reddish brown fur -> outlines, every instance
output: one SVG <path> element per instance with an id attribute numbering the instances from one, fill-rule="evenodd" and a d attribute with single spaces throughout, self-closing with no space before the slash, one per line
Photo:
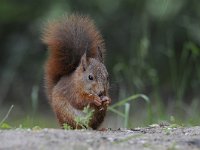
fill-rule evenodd
<path id="1" fill-rule="evenodd" d="M 57 116 L 59 122 L 61 126 L 65 123 L 69 124 L 73 129 L 77 128 L 76 123 L 74 120 L 75 114 L 73 111 L 82 110 L 87 104 L 91 104 L 90 106 L 95 109 L 94 116 L 90 122 L 89 126 L 96 130 L 99 125 L 100 125 L 104 118 L 106 113 L 107 108 L 105 104 L 104 107 L 103 105 L 103 110 L 99 111 L 99 108 L 102 108 L 102 107 L 97 107 L 97 106 L 93 104 L 93 100 L 97 97 L 91 96 L 87 95 L 89 94 L 83 93 L 76 93 L 77 89 L 77 87 L 74 83 L 75 78 L 73 78 L 63 77 L 54 88 L 52 98 L 53 96 L 52 107 Z M 79 125 L 78 128 L 81 128 Z M 68 83 L 68 85 L 65 84 Z M 78 86 L 81 87 L 81 85 Z M 67 102 L 66 100 L 67 97 Z"/>
<path id="2" fill-rule="evenodd" d="M 81 115 L 83 108 L 89 104 L 95 109 L 94 116 L 90 122 L 89 126 L 95 129 L 98 127 L 103 120 L 106 112 L 107 106 L 102 103 L 99 107 L 95 101 L 101 101 L 100 96 L 88 94 L 84 89 L 86 82 L 82 78 L 84 74 L 83 69 L 81 65 L 81 59 L 84 53 L 86 53 L 86 62 L 91 64 L 91 65 L 95 73 L 96 68 L 100 68 L 100 72 L 104 73 L 93 86 L 93 90 L 94 88 L 97 95 L 102 89 L 99 83 L 103 84 L 104 90 L 104 97 L 108 97 L 108 87 L 106 83 L 107 81 L 103 81 L 107 72 L 103 64 L 103 54 L 105 50 L 103 40 L 101 35 L 98 31 L 94 25 L 93 21 L 87 17 L 76 15 L 72 15 L 68 17 L 64 16 L 61 20 L 56 22 L 50 23 L 45 28 L 43 36 L 43 41 L 49 48 L 50 52 L 45 68 L 45 81 L 47 93 L 52 107 L 57 117 L 60 124 L 67 123 L 73 128 L 77 128 L 76 122 L 74 121 L 74 117 Z"/>
<path id="3" fill-rule="evenodd" d="M 46 84 L 47 88 L 47 92 L 50 98 L 52 88 L 58 81 L 63 75 L 66 75 L 74 71 L 78 65 L 81 57 L 84 53 L 87 47 L 88 50 L 87 53 L 87 57 L 94 58 L 98 59 L 99 61 L 103 62 L 103 58 L 101 57 L 105 50 L 103 40 L 101 35 L 98 31 L 94 25 L 93 21 L 88 17 L 76 15 L 72 15 L 68 17 L 64 16 L 58 21 L 51 22 L 45 27 L 42 39 L 44 43 L 49 46 L 50 54 L 48 60 L 47 60 L 45 69 L 46 74 L 45 78 L 48 83 Z M 99 46 L 99 51 L 97 50 Z"/>

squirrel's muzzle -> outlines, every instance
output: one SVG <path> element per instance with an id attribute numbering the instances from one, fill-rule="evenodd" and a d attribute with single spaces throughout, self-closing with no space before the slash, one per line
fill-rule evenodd
<path id="1" fill-rule="evenodd" d="M 101 92 L 97 95 L 100 97 L 101 97 L 105 94 L 102 94 L 105 92 Z"/>

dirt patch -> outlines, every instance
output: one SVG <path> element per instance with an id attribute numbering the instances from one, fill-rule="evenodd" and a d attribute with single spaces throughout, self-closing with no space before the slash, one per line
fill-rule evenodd
<path id="1" fill-rule="evenodd" d="M 4 130 L 0 130 L 0 150 L 14 150 L 12 149 L 29 150 L 66 150 L 102 150 L 106 149 L 111 150 L 121 150 L 119 149 L 128 150 L 144 150 L 152 149 L 155 150 L 174 150 L 179 149 L 183 150 L 200 149 L 200 127 L 194 127 L 186 128 L 182 127 L 174 128 L 167 126 L 159 127 L 161 126 L 153 126 L 155 127 L 138 128 L 131 130 L 122 129 L 114 131 L 102 131 L 80 130 L 70 130 L 52 129 L 32 130 L 26 129 Z"/>

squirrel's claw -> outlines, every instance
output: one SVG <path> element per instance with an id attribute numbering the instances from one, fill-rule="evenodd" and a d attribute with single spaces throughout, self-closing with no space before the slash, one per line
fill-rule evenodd
<path id="1" fill-rule="evenodd" d="M 100 97 L 97 96 L 92 94 L 87 95 L 89 96 L 88 99 L 89 100 L 91 101 L 89 102 L 97 106 L 101 106 L 102 105 L 102 101 L 101 101 Z"/>
<path id="2" fill-rule="evenodd" d="M 100 100 L 96 99 L 94 99 L 94 103 L 96 106 L 100 106 L 102 104 Z"/>

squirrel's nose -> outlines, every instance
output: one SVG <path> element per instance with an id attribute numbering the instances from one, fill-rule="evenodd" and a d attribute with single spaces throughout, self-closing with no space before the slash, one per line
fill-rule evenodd
<path id="1" fill-rule="evenodd" d="M 101 97 L 102 95 L 103 97 L 104 91 L 100 91 L 102 92 L 99 92 L 98 96 Z"/>

